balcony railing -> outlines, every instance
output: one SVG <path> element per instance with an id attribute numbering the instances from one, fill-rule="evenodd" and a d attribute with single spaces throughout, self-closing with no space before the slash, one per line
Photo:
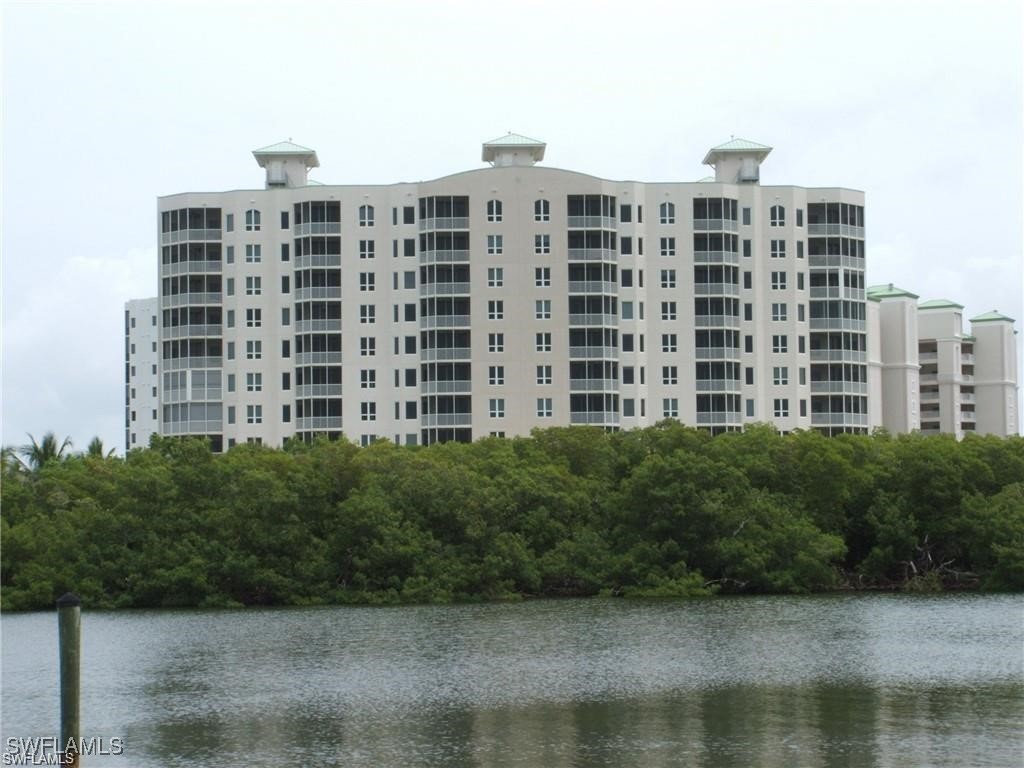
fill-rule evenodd
<path id="1" fill-rule="evenodd" d="M 695 350 L 695 359 L 700 360 L 740 360 L 741 356 L 740 349 L 732 347 L 697 347 Z"/>
<path id="2" fill-rule="evenodd" d="M 568 251 L 568 259 L 571 261 L 604 261 L 616 263 L 618 259 L 618 255 L 616 251 L 611 249 L 597 248 L 586 248 L 580 249 L 571 247 Z"/>
<path id="3" fill-rule="evenodd" d="M 615 218 L 602 216 L 570 216 L 567 217 L 567 225 L 569 229 L 606 229 L 615 230 L 617 227 L 617 222 Z"/>
<path id="4" fill-rule="evenodd" d="M 305 236 L 316 235 L 341 234 L 341 222 L 305 222 L 307 223 L 295 224 L 293 228 L 293 236 L 297 238 Z"/>
<path id="5" fill-rule="evenodd" d="M 715 424 L 722 424 L 733 425 L 741 423 L 742 417 L 740 411 L 725 411 L 723 412 L 714 411 L 710 412 L 696 412 L 696 423 L 700 425 Z"/>
<path id="6" fill-rule="evenodd" d="M 617 327 L 618 323 L 618 316 L 611 314 L 596 313 L 592 314 L 569 314 L 569 325 L 574 327 L 585 326 L 606 326 Z"/>
<path id="7" fill-rule="evenodd" d="M 222 271 L 222 261 L 194 260 L 196 261 L 184 261 L 168 264 L 161 264 L 160 271 L 161 277 L 167 277 L 185 274 L 196 274 L 219 273 Z"/>
<path id="8" fill-rule="evenodd" d="M 420 353 L 420 358 L 421 362 L 427 362 L 451 360 L 465 360 L 471 357 L 471 347 L 447 347 L 445 348 L 421 348 Z"/>
<path id="9" fill-rule="evenodd" d="M 472 422 L 472 413 L 434 413 L 434 414 L 421 414 L 421 426 L 428 427 L 453 426 L 471 426 Z"/>
<path id="10" fill-rule="evenodd" d="M 331 384 L 309 384 L 297 385 L 294 389 L 296 399 L 315 398 L 342 397 L 343 385 L 336 383 Z"/>
<path id="11" fill-rule="evenodd" d="M 741 389 L 741 382 L 737 379 L 698 379 L 696 382 L 696 392 L 739 392 Z"/>
<path id="12" fill-rule="evenodd" d="M 858 350 L 841 350 L 819 349 L 812 349 L 809 354 L 811 362 L 842 362 L 867 363 L 867 352 Z"/>
<path id="13" fill-rule="evenodd" d="M 188 241 L 221 241 L 222 233 L 220 229 L 186 229 L 172 232 L 168 232 L 162 233 L 160 239 L 162 244 L 171 244 Z"/>
<path id="14" fill-rule="evenodd" d="M 961 422 L 976 423 L 976 413 L 973 411 L 968 411 L 964 410 L 966 411 L 961 411 Z"/>
<path id="15" fill-rule="evenodd" d="M 726 251 L 694 251 L 694 264 L 724 264 L 738 266 L 740 262 L 740 257 L 738 253 Z"/>
<path id="16" fill-rule="evenodd" d="M 465 315 L 421 315 L 419 325 L 420 329 L 449 328 L 467 328 L 471 326 L 471 316 L 467 314 Z"/>
<path id="17" fill-rule="evenodd" d="M 864 332 L 866 329 L 866 321 L 861 319 L 845 318 L 821 318 L 811 317 L 809 320 L 809 328 L 813 331 L 844 331 Z"/>
<path id="18" fill-rule="evenodd" d="M 311 287 L 296 288 L 294 292 L 294 300 L 297 302 L 311 300 L 334 300 L 341 299 L 342 295 L 342 290 L 341 286 L 313 286 Z"/>
<path id="19" fill-rule="evenodd" d="M 569 357 L 572 359 L 618 359 L 619 351 L 617 347 L 609 346 L 571 346 L 569 349 Z"/>
<path id="20" fill-rule="evenodd" d="M 468 380 L 437 380 L 433 381 L 422 381 L 420 387 L 420 393 L 424 395 L 457 394 L 470 393 L 472 390 L 472 381 Z"/>
<path id="21" fill-rule="evenodd" d="M 575 392 L 618 392 L 618 381 L 614 379 L 570 379 L 570 391 Z"/>
<path id="22" fill-rule="evenodd" d="M 294 261 L 294 268 L 297 270 L 315 268 L 341 268 L 341 254 L 310 254 L 308 255 L 295 256 Z"/>
<path id="23" fill-rule="evenodd" d="M 811 381 L 810 389 L 813 394 L 827 394 L 831 393 L 854 394 L 867 394 L 868 390 L 868 385 L 864 382 L 826 381 Z"/>
<path id="24" fill-rule="evenodd" d="M 470 261 L 470 250 L 429 250 L 427 251 L 421 251 L 419 255 L 419 263 L 422 265 L 445 263 L 466 263 Z"/>
<path id="25" fill-rule="evenodd" d="M 164 422 L 162 427 L 165 434 L 172 435 L 195 434 L 203 434 L 219 432 L 223 429 L 223 420 L 202 420 L 200 421 Z"/>
<path id="26" fill-rule="evenodd" d="M 198 356 L 194 357 L 182 357 L 162 360 L 162 369 L 165 371 L 171 371 L 192 369 L 215 368 L 219 368 L 223 366 L 223 358 L 219 356 Z"/>
<path id="27" fill-rule="evenodd" d="M 807 225 L 808 234 L 812 236 L 843 236 L 863 239 L 865 235 L 865 231 L 863 227 L 858 227 L 845 224 L 832 223 L 826 224 L 816 223 Z"/>
<path id="28" fill-rule="evenodd" d="M 809 255 L 808 260 L 810 268 L 842 268 L 860 270 L 865 270 L 865 259 L 846 255 L 819 255 Z"/>
<path id="29" fill-rule="evenodd" d="M 311 333 L 340 332 L 342 329 L 342 319 L 334 318 L 336 319 L 321 319 L 299 320 L 294 322 L 294 330 L 296 334 Z"/>
<path id="30" fill-rule="evenodd" d="M 868 422 L 868 418 L 867 414 L 848 413 L 811 413 L 811 423 L 815 426 L 833 426 L 837 425 L 846 426 L 867 426 Z"/>
<path id="31" fill-rule="evenodd" d="M 222 301 L 222 293 L 218 292 L 187 292 L 161 296 L 161 308 L 171 308 L 190 305 L 217 304 Z"/>
<path id="32" fill-rule="evenodd" d="M 469 229 L 469 217 L 435 217 L 419 219 L 419 231 L 438 230 L 460 230 Z"/>
<path id="33" fill-rule="evenodd" d="M 738 284 L 728 283 L 694 283 L 694 296 L 707 296 L 712 295 L 717 296 L 721 295 L 728 296 L 739 296 L 740 289 Z"/>
<path id="34" fill-rule="evenodd" d="M 206 325 L 186 325 L 167 327 L 163 328 L 163 339 L 177 339 L 191 337 L 222 336 L 222 325 L 216 325 L 208 324 Z"/>
<path id="35" fill-rule="evenodd" d="M 976 395 L 973 393 L 966 393 L 962 392 L 960 395 L 960 402 L 966 404 L 971 404 L 976 403 Z"/>
<path id="36" fill-rule="evenodd" d="M 570 412 L 570 424 L 601 425 L 617 425 L 619 422 L 619 414 L 614 411 L 595 411 L 591 412 Z"/>
<path id="37" fill-rule="evenodd" d="M 320 365 L 338 365 L 342 363 L 342 351 L 313 351 L 311 352 L 301 352 L 295 354 L 295 365 L 299 366 Z"/>
<path id="38" fill-rule="evenodd" d="M 694 219 L 693 224 L 694 231 L 723 231 L 734 232 L 738 231 L 738 221 L 730 219 Z"/>
<path id="39" fill-rule="evenodd" d="M 422 283 L 419 287 L 419 296 L 424 297 L 453 295 L 470 294 L 470 282 L 437 282 L 435 283 Z"/>
<path id="40" fill-rule="evenodd" d="M 584 294 L 610 294 L 615 295 L 618 291 L 618 287 L 616 283 L 608 281 L 569 281 L 569 293 Z"/>
<path id="41" fill-rule="evenodd" d="M 740 317 L 732 315 L 695 315 L 695 327 L 740 328 Z"/>
<path id="42" fill-rule="evenodd" d="M 295 429 L 298 431 L 319 431 L 330 430 L 334 431 L 342 429 L 342 417 L 338 416 L 313 416 L 311 417 L 299 417 L 295 419 Z"/>
<path id="43" fill-rule="evenodd" d="M 975 355 L 971 353 L 961 353 L 961 363 L 964 365 L 974 365 L 976 360 Z"/>

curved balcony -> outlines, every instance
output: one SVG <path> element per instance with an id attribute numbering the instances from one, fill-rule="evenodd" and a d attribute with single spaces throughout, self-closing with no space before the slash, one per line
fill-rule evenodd
<path id="1" fill-rule="evenodd" d="M 738 223 L 735 219 L 693 219 L 693 231 L 717 231 L 738 232 Z"/>
<path id="2" fill-rule="evenodd" d="M 172 308 L 191 305 L 220 304 L 222 300 L 222 293 L 218 292 L 187 292 L 162 296 L 160 302 L 162 308 Z"/>
<path id="3" fill-rule="evenodd" d="M 615 379 L 570 379 L 570 392 L 618 392 L 618 381 Z"/>
<path id="4" fill-rule="evenodd" d="M 726 411 L 722 412 L 713 411 L 709 412 L 696 412 L 696 423 L 699 425 L 739 425 L 742 421 L 742 417 L 740 411 Z"/>
<path id="5" fill-rule="evenodd" d="M 440 230 L 462 230 L 469 229 L 469 217 L 434 217 L 432 218 L 424 218 L 419 220 L 419 231 Z"/>
<path id="6" fill-rule="evenodd" d="M 740 262 L 740 258 L 738 253 L 729 251 L 694 251 L 694 264 L 722 264 L 738 266 Z"/>
<path id="7" fill-rule="evenodd" d="M 618 316 L 611 314 L 607 314 L 600 313 L 596 314 L 569 314 L 569 324 L 572 327 L 587 326 L 602 326 L 617 327 L 618 323 Z"/>
<path id="8" fill-rule="evenodd" d="M 294 322 L 294 330 L 295 334 L 312 333 L 339 332 L 342 330 L 342 319 L 312 319 L 310 320 L 300 320 Z"/>
<path id="9" fill-rule="evenodd" d="M 437 381 L 427 381 L 421 382 L 420 389 L 420 393 L 424 395 L 457 394 L 463 394 L 472 392 L 472 382 L 468 380 L 455 380 L 443 381 L 439 380 Z"/>
<path id="10" fill-rule="evenodd" d="M 807 225 L 808 235 L 815 236 L 843 236 L 864 239 L 866 230 L 862 227 L 852 226 L 847 224 L 829 223 L 825 224 L 817 223 Z"/>
<path id="11" fill-rule="evenodd" d="M 342 362 L 342 351 L 317 351 L 315 352 L 303 352 L 295 354 L 295 366 L 324 365 L 340 365 Z"/>
<path id="12" fill-rule="evenodd" d="M 597 425 L 602 425 L 617 426 L 619 423 L 619 414 L 614 411 L 596 411 L 592 412 L 570 412 L 570 424 Z"/>
<path id="13" fill-rule="evenodd" d="M 294 256 L 294 268 L 297 270 L 315 268 L 341 268 L 341 254 L 308 254 L 310 255 Z"/>
<path id="14" fill-rule="evenodd" d="M 695 350 L 695 359 L 700 360 L 718 360 L 737 361 L 741 359 L 741 353 L 739 348 L 729 347 L 697 347 Z"/>
<path id="15" fill-rule="evenodd" d="M 808 322 L 810 330 L 815 331 L 844 331 L 865 332 L 866 328 L 866 320 L 847 318 L 819 318 L 811 317 Z"/>
<path id="16" fill-rule="evenodd" d="M 601 359 L 618 360 L 618 348 L 610 346 L 573 346 L 569 348 L 569 357 L 572 359 Z"/>
<path id="17" fill-rule="evenodd" d="M 299 417 L 295 419 L 295 429 L 298 431 L 309 431 L 342 430 L 342 417 L 338 416 L 315 416 L 313 417 Z"/>
<path id="18" fill-rule="evenodd" d="M 733 296 L 738 297 L 740 294 L 740 289 L 738 284 L 730 283 L 694 283 L 694 296 Z"/>
<path id="19" fill-rule="evenodd" d="M 811 286 L 809 289 L 809 295 L 811 299 L 844 299 L 848 300 L 861 301 L 865 300 L 865 289 L 848 288 L 837 286 Z"/>
<path id="20" fill-rule="evenodd" d="M 472 413 L 436 413 L 434 414 L 422 414 L 421 419 L 421 426 L 426 427 L 459 426 L 471 426 L 472 422 Z"/>
<path id="21" fill-rule="evenodd" d="M 810 386 L 810 390 L 812 394 L 856 394 L 865 395 L 869 392 L 867 383 L 863 382 L 825 381 L 811 381 Z"/>
<path id="22" fill-rule="evenodd" d="M 808 255 L 808 261 L 810 268 L 842 268 L 860 270 L 865 270 L 865 259 L 846 255 L 818 255 Z"/>
<path id="23" fill-rule="evenodd" d="M 421 315 L 419 323 L 419 329 L 454 328 L 467 328 L 471 326 L 471 315 Z"/>
<path id="24" fill-rule="evenodd" d="M 698 379 L 696 382 L 696 391 L 705 393 L 712 392 L 724 392 L 735 393 L 741 391 L 741 382 L 737 379 Z"/>
<path id="25" fill-rule="evenodd" d="M 470 294 L 470 282 L 436 282 L 434 283 L 422 283 L 419 287 L 419 297 L 427 297 Z"/>
<path id="26" fill-rule="evenodd" d="M 305 384 L 294 386 L 295 399 L 314 398 L 342 397 L 342 384 Z"/>
<path id="27" fill-rule="evenodd" d="M 445 348 L 421 348 L 420 353 L 420 362 L 426 362 L 461 360 L 469 360 L 471 357 L 471 347 L 447 347 Z"/>
<path id="28" fill-rule="evenodd" d="M 222 336 L 222 325 L 216 325 L 208 324 L 206 325 L 185 325 L 166 327 L 163 330 L 162 338 L 166 340 L 193 337 L 218 336 Z"/>
<path id="29" fill-rule="evenodd" d="M 832 350 L 812 349 L 809 354 L 811 362 L 842 362 L 867 363 L 867 352 L 856 350 Z"/>
<path id="30" fill-rule="evenodd" d="M 733 315 L 695 315 L 695 326 L 699 328 L 702 327 L 723 328 L 738 329 L 740 326 L 740 317 Z"/>
<path id="31" fill-rule="evenodd" d="M 456 263 L 468 263 L 470 260 L 470 251 L 466 250 L 431 250 L 427 251 L 421 251 L 419 255 L 419 263 L 422 265 Z"/>
<path id="32" fill-rule="evenodd" d="M 309 287 L 298 288 L 294 290 L 294 301 L 321 300 L 334 300 L 341 299 L 342 295 L 342 290 L 341 286 L 315 286 Z"/>
<path id="33" fill-rule="evenodd" d="M 867 426 L 868 422 L 868 418 L 867 414 L 844 413 L 816 413 L 812 412 L 811 417 L 812 426 Z"/>
<path id="34" fill-rule="evenodd" d="M 163 359 L 161 368 L 165 371 L 170 371 L 211 368 L 222 368 L 224 359 L 220 356 L 207 356 L 203 357 L 197 356 L 195 357 L 183 357 L 168 359 Z"/>
<path id="35" fill-rule="evenodd" d="M 184 261 L 168 264 L 161 264 L 160 271 L 160 277 L 168 277 L 186 274 L 198 274 L 221 273 L 222 269 L 222 261 L 213 261 L 197 260 L 195 261 Z"/>
<path id="36" fill-rule="evenodd" d="M 223 420 L 203 420 L 201 421 L 169 422 L 164 422 L 162 426 L 163 433 L 169 435 L 204 434 L 216 432 L 220 432 L 223 428 Z"/>
<path id="37" fill-rule="evenodd" d="M 584 261 L 588 262 L 595 261 L 617 263 L 618 255 L 615 250 L 602 248 L 570 248 L 568 251 L 568 261 Z"/>
<path id="38" fill-rule="evenodd" d="M 186 229 L 172 232 L 166 232 L 161 234 L 160 238 L 161 244 L 172 244 L 189 241 L 219 241 L 222 237 L 222 231 L 219 229 Z"/>
<path id="39" fill-rule="evenodd" d="M 615 230 L 617 227 L 617 221 L 614 217 L 596 216 L 567 216 L 567 225 L 568 229 L 604 229 Z"/>
<path id="40" fill-rule="evenodd" d="M 616 295 L 618 292 L 618 287 L 616 283 L 608 281 L 569 281 L 568 288 L 570 294 L 607 294 Z"/>
<path id="41" fill-rule="evenodd" d="M 313 235 L 328 235 L 341 233 L 341 222 L 305 222 L 307 223 L 295 224 L 293 227 L 293 237 L 301 237 Z"/>

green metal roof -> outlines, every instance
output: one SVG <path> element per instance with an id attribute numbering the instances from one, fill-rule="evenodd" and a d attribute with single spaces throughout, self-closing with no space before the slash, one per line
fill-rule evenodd
<path id="1" fill-rule="evenodd" d="M 740 138 L 735 138 L 718 146 L 712 147 L 710 151 L 739 151 L 762 150 L 771 150 L 772 147 L 747 140 Z"/>
<path id="2" fill-rule="evenodd" d="M 890 283 L 889 284 L 877 285 L 868 287 L 866 293 L 868 299 L 879 300 L 886 298 L 894 298 L 899 297 L 917 299 L 918 295 L 897 287 Z"/>
<path id="3" fill-rule="evenodd" d="M 484 146 L 542 146 L 546 144 L 541 141 L 510 132 L 504 136 L 484 142 Z"/>
<path id="4" fill-rule="evenodd" d="M 1013 319 L 995 310 L 991 311 L 970 319 L 970 322 L 974 323 L 979 322 L 1004 321 L 1015 322 Z"/>
<path id="5" fill-rule="evenodd" d="M 315 154 L 315 150 L 294 143 L 290 141 L 282 141 L 259 149 L 253 150 L 253 154 L 300 154 L 302 155 Z"/>
<path id="6" fill-rule="evenodd" d="M 962 310 L 964 306 L 946 299 L 935 299 L 919 303 L 918 308 L 923 309 L 957 308 Z"/>

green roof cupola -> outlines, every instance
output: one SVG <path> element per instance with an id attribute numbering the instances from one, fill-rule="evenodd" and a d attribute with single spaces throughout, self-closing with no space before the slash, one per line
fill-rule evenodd
<path id="1" fill-rule="evenodd" d="M 266 168 L 266 187 L 299 187 L 306 186 L 308 182 L 307 174 L 309 169 L 320 166 L 315 150 L 293 143 L 290 139 L 255 150 L 252 154 L 262 168 Z"/>
<path id="2" fill-rule="evenodd" d="M 544 142 L 510 132 L 504 136 L 484 142 L 482 146 L 482 160 L 491 163 L 493 167 L 516 166 L 531 166 L 543 159 L 546 146 Z"/>
<path id="3" fill-rule="evenodd" d="M 759 166 L 771 151 L 772 147 L 747 140 L 733 137 L 730 141 L 712 148 L 706 153 L 703 163 L 715 167 L 715 181 L 727 183 L 759 183 Z"/>

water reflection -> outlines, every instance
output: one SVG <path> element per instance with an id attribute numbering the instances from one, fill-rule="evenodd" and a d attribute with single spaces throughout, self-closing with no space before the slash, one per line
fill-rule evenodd
<path id="1" fill-rule="evenodd" d="M 89 734 L 125 737 L 131 766 L 327 765 L 366 766 L 765 766 L 1018 765 L 1024 743 L 1018 726 L 1024 716 L 1021 649 L 1022 599 L 1004 596 L 909 599 L 895 595 L 660 602 L 554 601 L 514 605 L 197 612 L 87 613 L 83 618 L 83 723 Z M 55 617 L 35 614 L 3 618 L 3 737 L 51 734 L 56 722 Z M 115 759 L 91 758 L 89 766 L 124 765 Z"/>

